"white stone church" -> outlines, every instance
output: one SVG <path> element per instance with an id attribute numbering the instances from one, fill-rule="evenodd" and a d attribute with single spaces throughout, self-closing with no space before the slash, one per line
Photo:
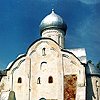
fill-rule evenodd
<path id="1" fill-rule="evenodd" d="M 25 55 L 22 55 L 18 56 L 16 60 L 10 63 L 5 70 L 1 71 L 0 72 L 0 100 L 100 100 L 100 70 L 95 68 L 93 64 L 89 62 L 87 63 L 86 57 L 86 53 L 84 48 L 74 49 L 65 49 L 64 45 L 67 26 L 64 22 L 63 19 L 52 10 L 52 13 L 48 15 L 41 21 L 40 26 L 40 30 L 41 38 L 37 40 L 30 46 L 29 47 Z"/>

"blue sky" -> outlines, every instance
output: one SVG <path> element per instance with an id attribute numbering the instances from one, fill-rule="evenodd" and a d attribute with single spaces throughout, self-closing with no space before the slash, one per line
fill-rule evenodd
<path id="1" fill-rule="evenodd" d="M 16 57 L 20 54 L 26 53 L 27 49 L 35 40 L 40 38 L 39 27 L 39 25 L 41 21 L 44 17 L 50 13 L 51 13 L 51 9 L 54 8 L 56 13 L 60 15 L 64 20 L 66 23 L 68 27 L 68 29 L 65 42 L 66 44 L 65 48 L 86 48 L 87 58 L 88 60 L 92 60 L 95 64 L 99 61 L 100 61 L 100 0 L 0 0 L 0 69 L 4 69 L 7 67 L 8 63 L 16 59 Z"/>

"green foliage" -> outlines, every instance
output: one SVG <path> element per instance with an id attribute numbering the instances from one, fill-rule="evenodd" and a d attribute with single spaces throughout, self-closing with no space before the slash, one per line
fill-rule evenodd
<path id="1" fill-rule="evenodd" d="M 4 83 L 2 83 L 0 87 L 0 93 L 4 88 Z"/>
<path id="2" fill-rule="evenodd" d="M 100 71 L 100 61 L 99 61 L 96 66 Z"/>
<path id="3" fill-rule="evenodd" d="M 88 63 L 92 63 L 92 61 L 90 60 L 88 60 Z"/>
<path id="4" fill-rule="evenodd" d="M 15 92 L 14 91 L 10 91 L 8 100 L 16 100 L 15 96 Z"/>

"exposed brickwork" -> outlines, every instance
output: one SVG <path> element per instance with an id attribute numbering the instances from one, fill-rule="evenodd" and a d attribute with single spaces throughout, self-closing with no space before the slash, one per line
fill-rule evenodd
<path id="1" fill-rule="evenodd" d="M 76 94 L 76 86 L 77 76 L 75 75 L 65 75 L 64 78 L 64 100 L 75 100 Z"/>

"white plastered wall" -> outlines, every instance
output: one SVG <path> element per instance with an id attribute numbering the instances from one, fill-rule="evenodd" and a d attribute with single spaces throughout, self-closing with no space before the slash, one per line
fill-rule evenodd
<path id="1" fill-rule="evenodd" d="M 66 52 L 62 52 L 63 54 L 63 61 L 64 71 L 64 75 L 77 75 L 77 84 L 76 89 L 77 87 L 76 92 L 76 99 L 74 100 L 85 100 L 86 98 L 86 92 L 85 79 L 86 81 L 85 74 L 85 68 L 76 57 L 72 54 L 70 54 Z"/>
<path id="2" fill-rule="evenodd" d="M 61 62 L 62 58 L 62 54 L 61 54 L 59 46 L 53 41 L 48 39 L 43 39 L 45 40 L 42 40 L 33 45 L 30 49 L 28 53 L 29 57 L 30 55 L 31 61 L 31 100 L 32 100 L 33 97 L 35 99 L 33 100 L 37 100 L 43 97 L 47 99 L 52 99 L 63 100 L 63 86 L 62 88 L 63 80 L 63 79 L 62 60 Z M 50 75 L 51 76 L 53 77 L 53 83 L 48 83 L 48 79 Z M 45 56 L 42 55 L 42 49 L 45 48 Z M 40 76 L 40 84 L 37 84 L 37 80 Z"/>

